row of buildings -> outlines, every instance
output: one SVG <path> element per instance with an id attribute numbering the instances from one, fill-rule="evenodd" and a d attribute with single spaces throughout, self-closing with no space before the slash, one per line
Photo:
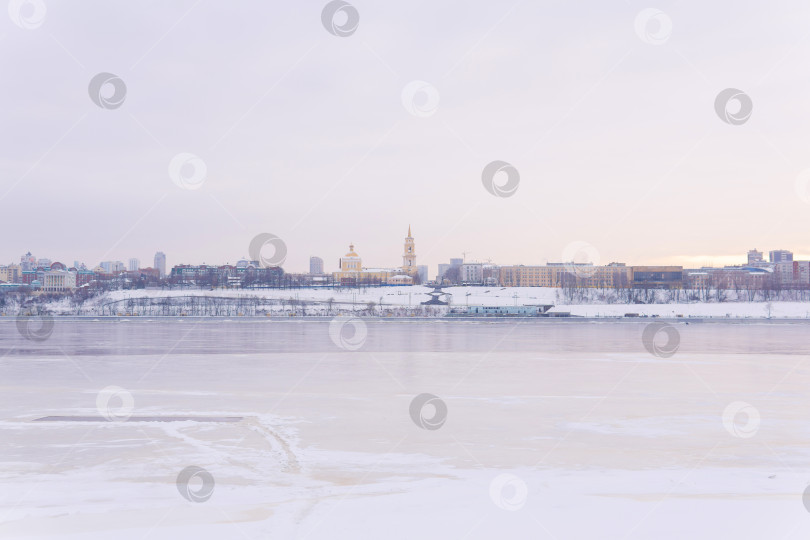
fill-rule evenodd
<path id="1" fill-rule="evenodd" d="M 0 289 L 16 289 L 23 287 L 41 293 L 60 293 L 69 292 L 79 288 L 88 286 L 93 283 L 109 283 L 110 287 L 119 286 L 126 282 L 131 283 L 137 281 L 156 283 L 160 281 L 160 272 L 153 268 L 140 268 L 134 271 L 113 269 L 109 270 L 103 269 L 99 266 L 91 270 L 82 265 L 68 267 L 60 262 L 46 262 L 38 261 L 36 267 L 26 270 L 15 264 L 0 267 Z"/>
<path id="2" fill-rule="evenodd" d="M 339 287 L 397 285 L 409 285 L 428 282 L 427 267 L 416 265 L 416 250 L 414 238 L 409 227 L 403 246 L 402 265 L 388 268 L 371 268 L 363 266 L 362 259 L 355 249 L 354 245 L 350 243 L 349 250 L 338 262 L 338 270 L 333 272 L 324 272 L 324 259 L 314 256 L 310 258 L 309 274 L 286 273 L 279 267 L 262 267 L 259 262 L 245 259 L 241 260 L 235 265 L 210 266 L 206 265 L 179 265 L 172 268 L 168 280 L 171 284 L 219 287 L 248 287 L 252 288 L 271 287 Z"/>
<path id="3" fill-rule="evenodd" d="M 135 258 L 130 258 L 126 266 L 122 261 L 101 261 L 98 266 L 92 269 L 95 273 L 102 274 L 112 274 L 126 271 L 135 272 L 141 269 L 139 259 Z M 29 252 L 21 257 L 19 265 L 0 266 L 0 268 L 14 268 L 21 272 L 31 272 L 40 269 L 44 269 L 51 268 L 54 264 L 53 260 L 46 258 L 37 258 Z M 166 255 L 162 252 L 157 252 L 154 257 L 154 269 L 157 270 L 160 277 L 166 277 Z M 77 269 L 86 267 L 85 265 L 75 261 L 71 268 Z"/>
<path id="4" fill-rule="evenodd" d="M 29 252 L 21 257 L 19 264 L 0 265 L 0 289 L 13 289 L 23 287 L 42 293 L 61 293 L 68 292 L 95 282 L 119 282 L 140 280 L 157 282 L 166 276 L 166 255 L 160 251 L 155 254 L 155 268 L 141 268 L 138 259 L 129 259 L 127 267 L 120 261 L 103 261 L 91 269 L 75 260 L 72 266 L 45 258 L 37 258 Z"/>
<path id="5" fill-rule="evenodd" d="M 218 288 L 277 287 L 336 287 L 429 284 L 427 265 L 417 265 L 415 241 L 409 226 L 404 242 L 401 266 L 386 268 L 366 268 L 352 243 L 347 253 L 338 260 L 338 271 L 325 272 L 322 258 L 310 258 L 310 271 L 306 274 L 285 273 L 281 267 L 263 267 L 259 262 L 243 259 L 232 265 L 175 265 L 167 274 L 165 253 L 156 253 L 153 267 L 141 268 L 138 259 L 130 259 L 127 265 L 120 261 L 104 261 L 90 270 L 76 261 L 72 267 L 46 259 L 36 259 L 30 252 L 21 257 L 20 263 L 0 267 L 0 288 L 24 287 L 43 293 L 61 293 L 93 285 L 109 288 L 159 286 L 186 286 Z M 766 261 L 763 253 L 755 249 L 747 253 L 747 264 L 738 266 L 691 268 L 679 266 L 629 266 L 623 263 L 612 263 L 605 265 L 565 262 L 536 265 L 497 265 L 490 262 L 468 262 L 461 258 L 451 258 L 447 264 L 439 264 L 435 283 L 446 285 L 477 285 L 511 287 L 594 288 L 624 289 L 629 288 L 697 289 L 707 287 L 730 289 L 786 288 L 793 287 L 810 288 L 810 261 L 794 261 L 792 252 L 785 250 L 771 250 Z"/>

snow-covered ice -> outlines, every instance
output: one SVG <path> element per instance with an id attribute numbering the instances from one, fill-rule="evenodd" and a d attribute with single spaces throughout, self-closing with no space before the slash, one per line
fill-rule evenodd
<path id="1" fill-rule="evenodd" d="M 810 480 L 810 377 L 808 327 L 805 323 L 677 323 L 681 346 L 667 359 L 650 354 L 640 340 L 647 322 L 461 321 L 365 321 L 367 335 L 359 350 L 342 349 L 329 334 L 329 322 L 249 320 L 226 324 L 218 320 L 57 321 L 52 337 L 40 342 L 25 341 L 11 321 L 0 321 L 0 431 L 0 538 L 310 538 L 744 538 L 808 538 L 810 517 L 801 497 Z M 446 422 L 438 429 L 420 429 L 408 412 L 413 398 L 423 393 L 435 394 L 447 407 Z M 192 503 L 177 490 L 176 477 L 187 466 L 202 467 L 215 481 L 209 500 Z M 129 416 L 243 417 L 239 422 L 123 422 Z M 109 408 L 122 414 L 121 421 L 106 421 L 97 402 L 100 390 L 118 387 Z M 45 416 L 99 416 L 99 422 L 37 422 Z"/>

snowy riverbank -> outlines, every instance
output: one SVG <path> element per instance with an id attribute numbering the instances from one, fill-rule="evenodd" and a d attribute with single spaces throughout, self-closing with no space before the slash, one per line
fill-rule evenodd
<path id="1" fill-rule="evenodd" d="M 210 290 L 190 289 L 156 290 L 145 289 L 113 291 L 88 300 L 78 308 L 67 298 L 48 303 L 45 308 L 57 315 L 101 315 L 107 313 L 104 307 L 119 302 L 113 313 L 125 313 L 127 300 L 192 297 L 260 299 L 277 304 L 272 310 L 280 315 L 294 307 L 300 310 L 303 305 L 306 315 L 325 315 L 336 312 L 380 313 L 391 316 L 408 316 L 418 310 L 421 316 L 442 316 L 447 309 L 421 310 L 421 303 L 427 301 L 432 288 L 421 286 L 403 286 L 399 287 L 382 287 L 331 289 L 300 289 Z M 443 289 L 451 307 L 470 306 L 503 306 L 549 304 L 554 305 L 552 312 L 564 312 L 583 317 L 621 317 L 627 314 L 636 314 L 640 316 L 722 318 L 810 318 L 810 302 L 735 302 L 635 304 L 594 302 L 589 303 L 567 304 L 560 301 L 560 289 L 531 287 L 450 287 Z M 18 306 L 10 305 L 1 311 L 7 316 L 16 315 Z"/>

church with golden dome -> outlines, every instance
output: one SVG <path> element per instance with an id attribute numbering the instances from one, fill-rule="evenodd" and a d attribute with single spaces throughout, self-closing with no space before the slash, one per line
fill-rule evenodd
<path id="1" fill-rule="evenodd" d="M 339 260 L 339 270 L 332 273 L 335 281 L 348 286 L 359 284 L 397 284 L 406 285 L 413 284 L 417 272 L 415 244 L 410 225 L 404 242 L 402 266 L 398 268 L 366 268 L 362 266 L 362 260 L 356 251 L 353 243 L 349 245 L 349 251 Z"/>
<path id="2" fill-rule="evenodd" d="M 340 259 L 339 268 L 341 272 L 358 272 L 362 270 L 362 262 L 360 257 L 355 251 L 353 244 L 350 244 L 348 253 Z"/>

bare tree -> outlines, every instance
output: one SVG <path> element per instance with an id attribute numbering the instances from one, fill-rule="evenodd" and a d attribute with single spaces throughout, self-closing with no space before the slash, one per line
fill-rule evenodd
<path id="1" fill-rule="evenodd" d="M 461 274 L 461 268 L 458 266 L 452 266 L 446 270 L 443 276 L 443 280 L 449 284 L 457 284 L 460 282 Z"/>

